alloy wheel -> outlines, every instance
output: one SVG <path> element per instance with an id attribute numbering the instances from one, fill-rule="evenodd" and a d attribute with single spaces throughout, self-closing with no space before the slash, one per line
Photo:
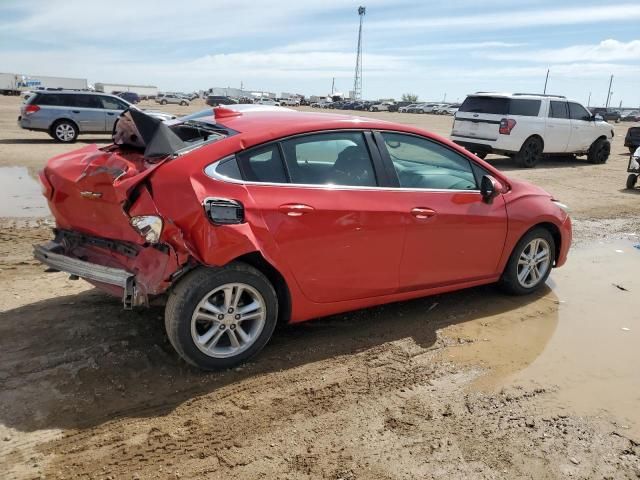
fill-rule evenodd
<path id="1" fill-rule="evenodd" d="M 72 141 L 75 135 L 75 131 L 73 127 L 66 123 L 62 123 L 57 125 L 55 129 L 55 134 L 58 139 L 64 142 L 68 142 Z"/>
<path id="2" fill-rule="evenodd" d="M 550 267 L 550 245 L 544 238 L 535 238 L 525 246 L 520 255 L 517 266 L 517 275 L 518 281 L 523 288 L 530 288 L 536 286 L 545 275 Z"/>
<path id="3" fill-rule="evenodd" d="M 266 319 L 266 304 L 264 299 L 258 291 L 250 285 L 242 283 L 229 283 L 217 287 L 205 295 L 194 310 L 191 321 L 191 336 L 198 349 L 208 356 L 216 358 L 226 358 L 235 356 L 243 352 L 253 345 L 264 328 Z"/>

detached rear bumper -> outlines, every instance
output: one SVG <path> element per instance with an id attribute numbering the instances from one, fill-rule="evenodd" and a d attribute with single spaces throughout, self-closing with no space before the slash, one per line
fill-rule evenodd
<path id="1" fill-rule="evenodd" d="M 52 269 L 65 272 L 95 283 L 122 288 L 124 309 L 128 309 L 146 303 L 146 296 L 141 294 L 136 287 L 135 275 L 125 270 L 101 265 L 85 261 L 60 253 L 63 249 L 61 245 L 53 241 L 40 245 L 34 245 L 34 257 L 38 260 Z"/>

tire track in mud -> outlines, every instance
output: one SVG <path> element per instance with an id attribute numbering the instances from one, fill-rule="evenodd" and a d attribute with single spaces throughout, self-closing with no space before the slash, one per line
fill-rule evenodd
<path id="1" fill-rule="evenodd" d="M 477 478 L 500 478 L 502 470 L 509 469 L 509 478 L 522 478 L 560 468 L 569 475 L 587 471 L 606 473 L 640 472 L 640 448 L 630 440 L 602 432 L 574 418 L 535 410 L 536 398 L 547 393 L 543 390 L 516 390 L 495 395 L 470 394 L 463 387 L 479 374 L 434 361 L 434 353 L 422 351 L 412 341 L 399 341 L 347 357 L 336 358 L 286 371 L 251 378 L 186 402 L 165 416 L 116 420 L 81 432 L 66 434 L 41 450 L 53 460 L 46 473 L 53 478 L 120 478 L 125 474 L 151 479 L 159 472 L 191 478 L 400 478 L 448 478 L 452 475 L 473 475 Z M 580 458 L 578 465 L 568 459 Z"/>

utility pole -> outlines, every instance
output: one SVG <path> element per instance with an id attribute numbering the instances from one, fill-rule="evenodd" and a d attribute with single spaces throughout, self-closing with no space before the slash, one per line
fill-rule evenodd
<path id="1" fill-rule="evenodd" d="M 548 68 L 546 75 L 545 81 L 543 94 L 546 94 L 548 81 L 549 77 L 550 68 L 549 70 Z"/>
<path id="2" fill-rule="evenodd" d="M 613 74 L 612 76 L 611 74 L 610 79 L 608 91 L 606 103 L 605 107 L 608 108 L 609 106 L 610 101 L 612 93 L 613 93 L 611 90 L 613 78 Z"/>
<path id="3" fill-rule="evenodd" d="M 442 103 L 446 103 L 446 99 L 447 93 L 445 92 L 444 94 Z"/>
<path id="4" fill-rule="evenodd" d="M 361 99 L 362 93 L 362 29 L 364 16 L 366 12 L 366 8 L 363 6 L 358 7 L 359 23 L 359 29 L 357 45 L 357 54 L 355 71 L 353 92 L 354 100 L 358 100 Z"/>
<path id="5" fill-rule="evenodd" d="M 591 106 L 590 105 L 590 101 L 592 93 L 590 90 L 588 98 L 587 107 Z"/>
<path id="6" fill-rule="evenodd" d="M 333 77 L 332 82 L 331 93 L 332 98 L 334 94 L 335 81 L 335 77 Z"/>

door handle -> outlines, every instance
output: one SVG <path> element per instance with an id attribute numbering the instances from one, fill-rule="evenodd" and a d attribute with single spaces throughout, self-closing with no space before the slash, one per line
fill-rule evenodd
<path id="1" fill-rule="evenodd" d="M 115 114 L 112 112 L 107 112 L 107 115 L 113 116 Z"/>
<path id="2" fill-rule="evenodd" d="M 428 208 L 420 207 L 416 207 L 411 210 L 411 214 L 418 219 L 425 219 L 430 218 L 436 215 L 436 211 L 432 209 Z"/>
<path id="3" fill-rule="evenodd" d="M 72 113 L 78 114 L 81 112 L 77 110 L 72 110 Z"/>
<path id="4" fill-rule="evenodd" d="M 314 211 L 314 208 L 308 205 L 302 204 L 284 204 L 279 207 L 279 211 L 289 216 L 296 217 L 309 213 Z"/>

